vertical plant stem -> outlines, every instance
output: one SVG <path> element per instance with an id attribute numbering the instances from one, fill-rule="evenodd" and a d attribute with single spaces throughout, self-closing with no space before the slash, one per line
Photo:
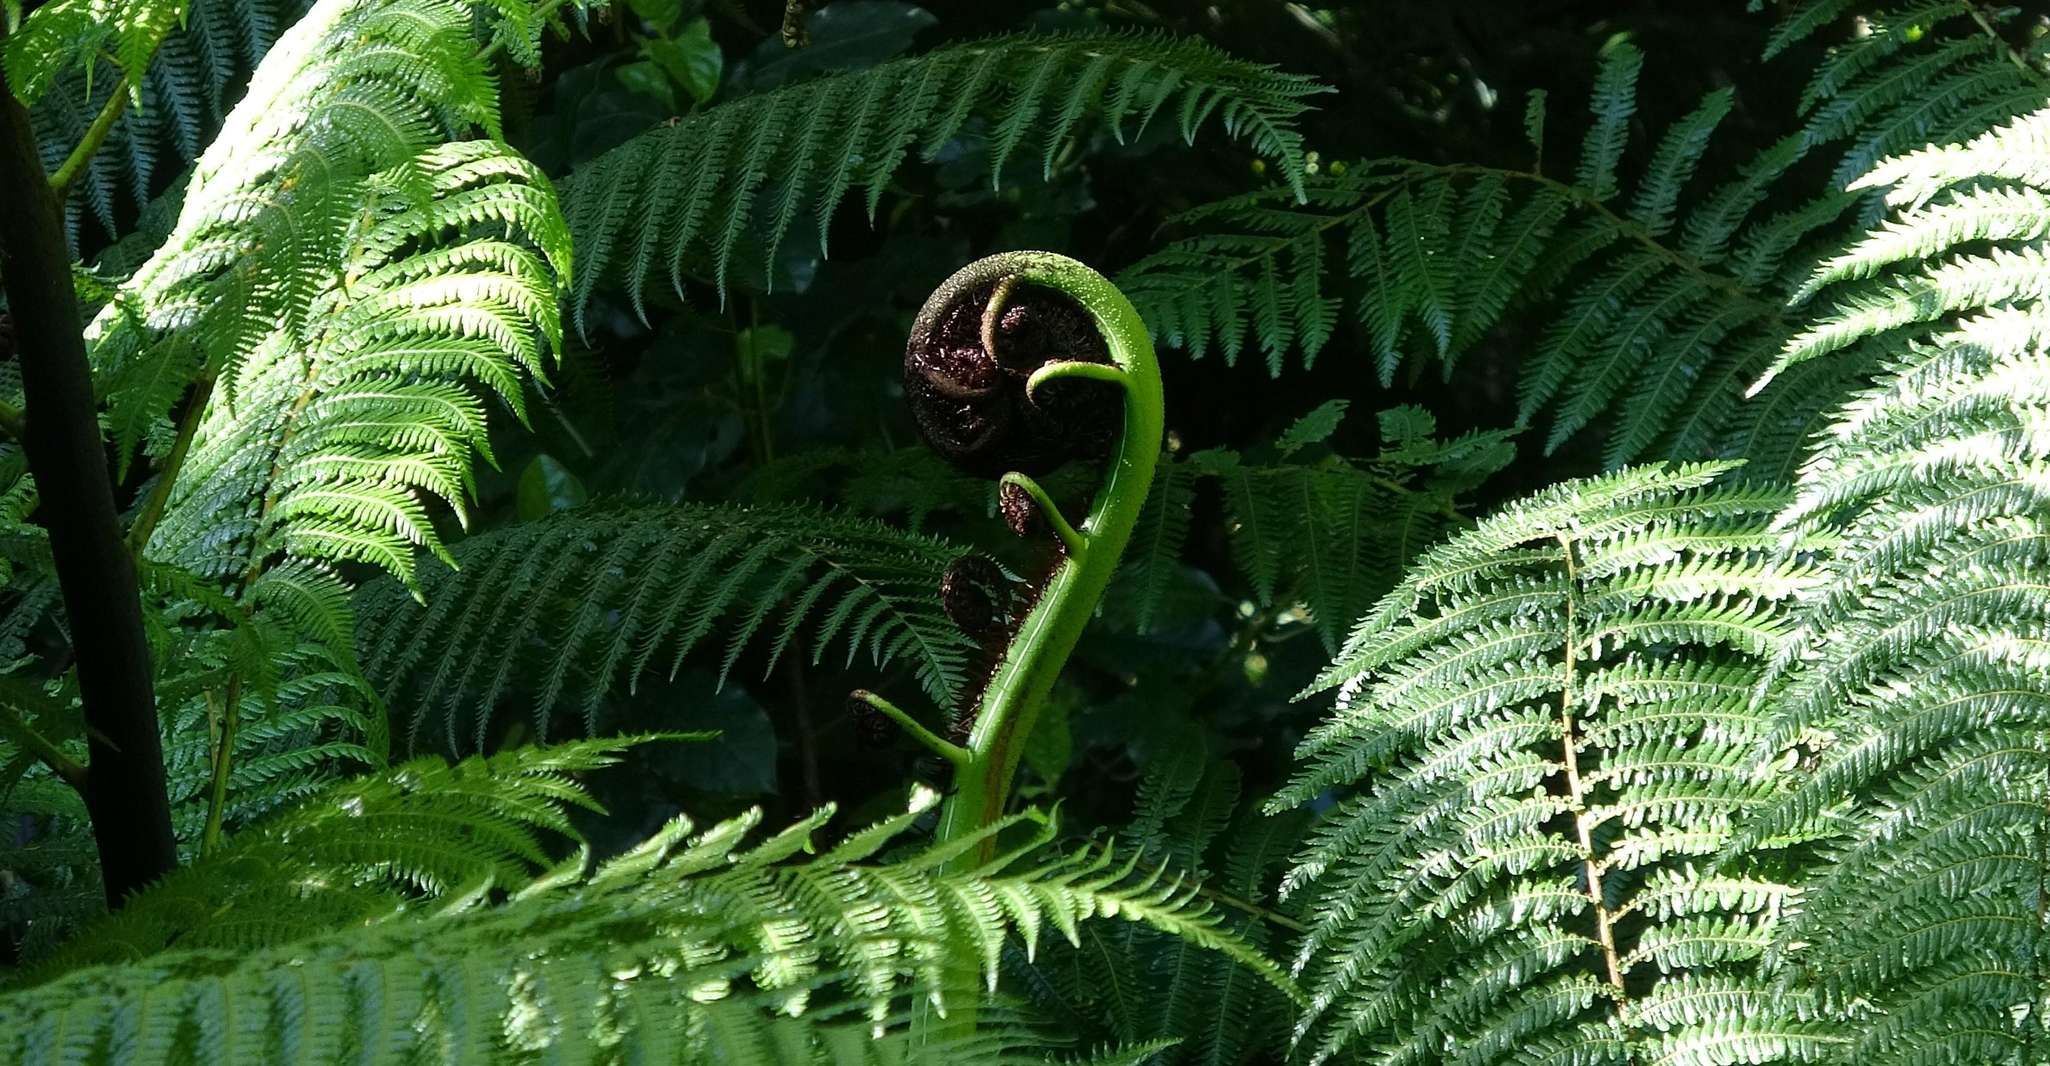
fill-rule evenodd
<path id="1" fill-rule="evenodd" d="M 231 772 L 232 756 L 237 735 L 242 679 L 237 675 L 230 678 L 223 699 L 223 708 L 216 732 L 216 742 L 211 765 L 208 811 L 201 847 L 202 855 L 212 852 L 219 844 L 222 829 L 228 780 Z"/>
<path id="2" fill-rule="evenodd" d="M 46 528 L 71 630 L 88 737 L 88 759 L 83 794 L 98 849 L 106 898 L 111 908 L 174 868 L 177 861 L 136 571 L 118 521 L 57 199 L 39 161 L 28 116 L 0 73 L 0 261 L 16 333 L 26 410 L 23 445 L 40 497 L 39 518 Z"/>
<path id="3" fill-rule="evenodd" d="M 989 257 L 963 270 L 946 284 L 968 287 L 1012 277 L 1054 289 L 1077 301 L 1094 321 L 1115 368 L 1092 364 L 1049 364 L 1035 378 L 1063 368 L 1071 375 L 1115 379 L 1123 388 L 1123 431 L 1087 517 L 1072 530 L 1061 559 L 1001 657 L 975 709 L 974 724 L 954 776 L 955 788 L 943 807 L 936 837 L 941 846 L 983 833 L 1006 810 L 1013 777 L 1042 705 L 1100 601 L 1146 503 L 1165 428 L 1161 381 L 1149 335 L 1133 306 L 1108 280 L 1082 264 L 1051 253 L 1021 252 Z M 960 1037 L 973 1032 L 979 981 L 973 962 L 964 962 L 949 976 L 943 993 L 950 1012 L 943 1022 L 922 1009 L 917 1027 L 923 1040 Z M 990 860 L 997 841 L 986 837 L 949 861 L 951 870 L 972 869 Z M 1046 513 L 1048 527 L 1061 527 L 1058 513 Z M 1051 511 L 1051 502 L 1038 493 L 1041 508 Z M 1006 480 L 1030 481 L 1013 473 Z"/>

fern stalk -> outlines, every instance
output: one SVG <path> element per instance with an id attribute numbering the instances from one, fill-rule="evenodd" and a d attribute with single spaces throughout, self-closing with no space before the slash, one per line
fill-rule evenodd
<path id="1" fill-rule="evenodd" d="M 1052 288 L 1076 300 L 1089 313 L 1107 343 L 1123 395 L 1124 427 L 1104 481 L 1084 522 L 1071 528 L 1029 478 L 1015 472 L 1004 479 L 1032 493 L 1047 523 L 1062 534 L 1066 552 L 1022 622 L 978 701 L 955 791 L 943 809 L 938 838 L 942 844 L 976 834 L 1002 815 L 1014 772 L 1042 704 L 1100 601 L 1141 513 L 1150 487 L 1165 426 L 1161 381 L 1149 334 L 1133 306 L 1106 278 L 1072 259 L 1045 252 L 1018 252 L 989 257 L 966 267 L 942 286 L 942 291 L 963 289 L 1008 276 Z M 1104 378 L 1113 371 L 1102 364 L 1054 363 L 1033 374 L 1031 389 L 1057 376 Z M 996 842 L 985 838 L 970 852 L 954 858 L 953 869 L 968 869 L 988 861 Z"/>
<path id="2" fill-rule="evenodd" d="M 1065 662 L 1090 621 L 1140 517 L 1150 489 L 1164 431 L 1162 385 L 1149 333 L 1130 301 L 1103 276 L 1073 259 L 1047 252 L 1015 252 L 991 256 L 964 267 L 938 289 L 928 307 L 940 306 L 964 292 L 995 282 L 992 317 L 1020 282 L 1046 287 L 1075 300 L 1088 315 L 1107 346 L 1110 364 L 1069 361 L 1049 362 L 1033 372 L 1025 388 L 1029 397 L 1054 378 L 1081 378 L 1118 384 L 1123 392 L 1123 428 L 1088 515 L 1079 525 L 1070 524 L 1030 476 L 1013 471 L 1002 478 L 1007 491 L 1028 496 L 1043 523 L 1060 541 L 1064 554 L 1020 623 L 974 707 L 973 727 L 964 746 L 944 754 L 954 763 L 954 791 L 943 806 L 935 848 L 944 853 L 957 844 L 943 869 L 961 873 L 989 863 L 997 843 L 990 829 L 1003 814 L 1023 746 Z M 958 983 L 970 994 L 947 996 L 956 1009 L 943 1023 L 923 1016 L 920 1026 L 925 1041 L 973 1031 L 974 973 L 963 972 Z"/>
<path id="3" fill-rule="evenodd" d="M 154 28 L 141 61 L 124 71 L 122 82 L 112 93 L 79 142 L 50 176 L 49 183 L 55 198 L 61 203 L 77 180 L 82 176 L 126 109 L 128 101 L 135 97 L 147 72 L 150 60 L 160 48 L 165 38 L 180 19 L 160 18 L 153 21 Z"/>

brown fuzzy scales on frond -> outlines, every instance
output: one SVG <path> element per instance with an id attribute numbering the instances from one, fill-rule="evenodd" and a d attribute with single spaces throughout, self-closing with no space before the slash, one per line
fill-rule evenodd
<path id="1" fill-rule="evenodd" d="M 1032 373 L 1046 363 L 1066 361 L 1108 362 L 1108 350 L 1087 312 L 1074 300 L 1052 289 L 997 278 L 941 287 L 925 305 L 911 331 L 904 364 L 907 399 L 926 445 L 961 469 L 978 476 L 995 477 L 1009 471 L 1042 474 L 1071 459 L 1095 459 L 1106 454 L 1121 425 L 1118 390 L 1099 382 L 1059 380 L 1043 384 L 1034 400 L 1025 389 Z M 991 300 L 1003 288 L 1003 299 Z"/>

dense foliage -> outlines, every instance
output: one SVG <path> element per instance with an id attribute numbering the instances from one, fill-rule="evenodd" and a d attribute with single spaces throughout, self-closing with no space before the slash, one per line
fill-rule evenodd
<path id="1" fill-rule="evenodd" d="M 1785 0 L 1738 5 L 1096 3 L 924 6 L 897 0 L 0 0 L 0 184 L 27 172 L 38 194 L 0 207 L 0 1062 L 1376 1063 L 2050 1063 L 2050 13 L 1949 0 Z M 161 736 L 161 771 L 110 776 L 114 720 Z M 107 856 L 166 808 L 164 863 L 133 880 Z M 148 654 L 123 705 L 95 643 L 125 625 Z M 126 565 L 83 569 L 59 531 L 94 517 Z M 29 282 L 54 280 L 81 308 L 53 332 Z M 61 422 L 93 442 L 58 479 Z M 110 594 L 142 615 L 78 615 Z"/>

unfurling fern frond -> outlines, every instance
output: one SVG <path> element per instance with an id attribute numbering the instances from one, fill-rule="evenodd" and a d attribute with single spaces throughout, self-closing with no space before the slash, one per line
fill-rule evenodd
<path id="1" fill-rule="evenodd" d="M 645 133 L 582 167 L 565 184 L 564 201 L 584 268 L 573 299 L 580 320 L 600 281 L 617 281 L 641 311 L 647 284 L 665 277 L 680 295 L 686 278 L 710 276 L 724 292 L 744 248 L 751 261 L 768 264 L 793 226 L 812 225 L 823 238 L 833 212 L 851 191 L 864 188 L 871 217 L 888 182 L 914 151 L 928 160 L 976 119 L 986 119 L 992 181 L 1016 151 L 1038 151 L 1048 167 L 1069 139 L 1102 128 L 1121 140 L 1156 122 L 1172 121 L 1188 141 L 1215 115 L 1226 132 L 1273 159 L 1293 189 L 1304 181 L 1301 140 L 1293 122 L 1319 88 L 1312 80 L 1233 58 L 1203 42 L 1140 35 L 1056 36 L 1029 35 L 975 42 L 734 101 Z"/>
<path id="2" fill-rule="evenodd" d="M 1814 583 L 1805 566 L 1778 561 L 1767 518 L 1785 502 L 1781 492 L 1715 485 L 1727 465 L 1636 468 L 1595 480 L 1565 482 L 1509 506 L 1423 555 L 1407 577 L 1363 620 L 1317 688 L 1339 686 L 1338 708 L 1303 741 L 1297 774 L 1275 805 L 1295 804 L 1337 788 L 1341 797 L 1315 828 L 1284 888 L 1307 903 L 1311 926 L 1296 954 L 1312 1002 L 1298 1026 L 1299 1047 L 1315 1062 L 1346 1052 L 1377 1062 L 1757 1063 L 1802 1060 L 1829 1043 L 1801 996 L 1780 993 L 1758 969 L 1789 891 L 1767 856 L 1742 853 L 1716 865 L 1737 820 L 1781 791 L 1775 775 L 1753 773 L 1754 752 L 1769 726 L 1751 695 L 1786 626 L 1782 601 Z"/>
<path id="3" fill-rule="evenodd" d="M 370 675 L 398 705 L 416 707 L 415 732 L 438 715 L 453 739 L 469 718 L 481 737 L 503 697 L 518 690 L 530 694 L 536 731 L 546 736 L 551 710 L 577 692 L 588 728 L 610 687 L 622 679 L 631 687 L 652 668 L 673 674 L 689 651 L 707 641 L 724 647 L 722 676 L 757 639 L 768 645 L 771 665 L 802 636 L 814 663 L 837 650 L 875 662 L 905 661 L 935 702 L 953 707 L 963 693 L 975 645 L 946 615 L 939 592 L 940 576 L 963 551 L 935 538 L 901 532 L 880 523 L 798 507 L 747 508 L 689 505 L 583 508 L 462 542 L 453 552 L 462 569 L 423 574 L 424 606 L 392 586 L 364 608 L 362 654 Z"/>
<path id="4" fill-rule="evenodd" d="M 1029 945 L 1050 928 L 1072 941 L 1084 920 L 1113 916 L 1167 930 L 1234 957 L 1285 988 L 1287 982 L 1272 965 L 1227 933 L 1189 888 L 1097 848 L 1047 859 L 1031 846 L 964 873 L 939 873 L 959 847 L 925 851 L 883 866 L 864 865 L 923 813 L 917 808 L 801 860 L 829 811 L 745 847 L 758 812 L 698 832 L 684 819 L 587 875 L 571 864 L 492 907 L 476 892 L 452 895 L 440 909 L 402 912 L 362 927 L 251 952 L 178 951 L 119 968 L 90 968 L 0 997 L 0 1056 L 9 1061 L 242 1061 L 288 1053 L 303 1062 L 487 1061 L 541 1055 L 739 1062 L 874 1061 L 902 1048 L 897 1012 L 909 994 L 938 995 L 942 969 L 960 964 L 990 973 L 1013 929 Z M 151 1014 L 143 1040 L 108 1044 L 145 1008 Z M 767 1009 L 793 1016 L 810 1011 L 804 1024 L 767 1022 Z M 875 1053 L 860 1051 L 872 1028 L 888 1031 Z M 868 1023 L 842 1032 L 821 1023 L 837 1018 Z"/>
<path id="5" fill-rule="evenodd" d="M 2044 982 L 2043 840 L 2050 829 L 2050 654 L 2050 328 L 2050 289 L 2038 277 L 2050 245 L 2050 166 L 2044 165 L 2050 111 L 2040 111 L 1962 145 L 1926 149 L 1880 165 L 1863 183 L 1885 189 L 1892 217 L 1842 254 L 1822 264 L 1809 285 L 1826 311 L 1786 348 L 1781 363 L 1859 361 L 1886 352 L 1878 380 L 1839 410 L 1798 475 L 1796 502 L 1781 519 L 1788 529 L 1841 528 L 1828 583 L 1805 598 L 1795 639 L 1780 656 L 1777 746 L 1798 749 L 1814 767 L 1753 831 L 1816 833 L 1832 862 L 1817 874 L 1785 934 L 1789 957 L 1858 1035 L 1839 1062 L 2021 1061 L 2040 1047 Z"/>
<path id="6" fill-rule="evenodd" d="M 559 342 L 556 281 L 569 270 L 569 239 L 545 179 L 496 140 L 443 142 L 469 129 L 497 133 L 495 85 L 474 41 L 469 10 L 447 0 L 323 0 L 273 48 L 223 132 L 197 164 L 174 232 L 95 322 L 89 336 L 97 369 L 115 386 L 110 418 L 124 458 L 141 443 L 157 454 L 176 450 L 164 416 L 191 381 L 211 387 L 211 395 L 149 552 L 203 576 L 253 578 L 281 558 L 370 562 L 410 580 L 416 548 L 442 551 L 425 499 L 440 499 L 460 512 L 470 490 L 472 451 L 487 450 L 485 399 L 493 394 L 519 412 L 524 379 L 541 375 Z"/>

